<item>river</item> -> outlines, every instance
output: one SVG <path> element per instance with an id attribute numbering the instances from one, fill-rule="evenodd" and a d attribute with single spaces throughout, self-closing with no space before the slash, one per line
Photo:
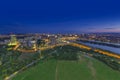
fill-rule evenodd
<path id="1" fill-rule="evenodd" d="M 89 43 L 79 42 L 88 46 L 90 46 L 94 48 L 100 48 L 101 49 L 110 51 L 117 54 L 120 54 L 120 48 L 117 48 L 108 46 L 96 44 Z"/>

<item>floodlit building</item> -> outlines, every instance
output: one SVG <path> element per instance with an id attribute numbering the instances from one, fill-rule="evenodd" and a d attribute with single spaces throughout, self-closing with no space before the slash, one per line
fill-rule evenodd
<path id="1" fill-rule="evenodd" d="M 18 42 L 16 36 L 17 35 L 11 35 L 11 38 L 9 43 L 7 44 L 10 46 L 14 46 L 18 44 Z"/>

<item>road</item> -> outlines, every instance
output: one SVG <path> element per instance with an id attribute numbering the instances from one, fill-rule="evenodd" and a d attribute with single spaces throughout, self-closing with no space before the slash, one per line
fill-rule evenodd
<path id="1" fill-rule="evenodd" d="M 31 50 L 21 49 L 17 48 L 21 45 L 19 44 L 17 45 L 12 49 L 15 50 L 25 53 L 33 53 L 37 51 L 38 50 L 40 49 Z M 50 46 L 45 47 L 41 47 L 40 50 L 52 49 L 53 48 L 57 46 L 61 46 L 69 44 L 67 43 L 65 44 L 58 44 Z"/>

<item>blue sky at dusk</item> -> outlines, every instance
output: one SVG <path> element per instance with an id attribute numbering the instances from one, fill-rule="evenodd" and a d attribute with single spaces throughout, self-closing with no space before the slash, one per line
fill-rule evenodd
<path id="1" fill-rule="evenodd" d="M 120 1 L 112 0 L 1 0 L 0 3 L 0 33 L 8 33 L 12 32 L 23 33 L 30 32 L 34 33 L 35 32 L 59 33 L 71 33 L 92 32 L 120 32 L 120 4 L 119 6 Z"/>

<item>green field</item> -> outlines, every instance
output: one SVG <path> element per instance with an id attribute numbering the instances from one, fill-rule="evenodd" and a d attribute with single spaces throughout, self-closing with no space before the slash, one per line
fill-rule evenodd
<path id="1" fill-rule="evenodd" d="M 2 76 L 0 76 L 0 80 L 2 80 Z"/>
<path id="2" fill-rule="evenodd" d="M 26 71 L 19 74 L 18 73 L 18 77 L 17 75 L 13 80 L 54 80 L 55 75 L 53 74 L 55 74 L 56 62 L 55 60 L 50 60 L 43 63 L 44 62 L 40 62 L 38 65 L 27 70 Z"/>
<path id="3" fill-rule="evenodd" d="M 74 61 L 60 60 L 51 59 L 47 61 L 41 62 L 34 67 L 30 68 L 27 70 L 20 73 L 15 77 L 14 76 L 13 80 L 120 80 L 120 72 L 118 72 L 112 69 L 101 62 L 98 61 L 92 58 L 82 55 L 81 55 L 79 60 L 78 61 Z"/>

